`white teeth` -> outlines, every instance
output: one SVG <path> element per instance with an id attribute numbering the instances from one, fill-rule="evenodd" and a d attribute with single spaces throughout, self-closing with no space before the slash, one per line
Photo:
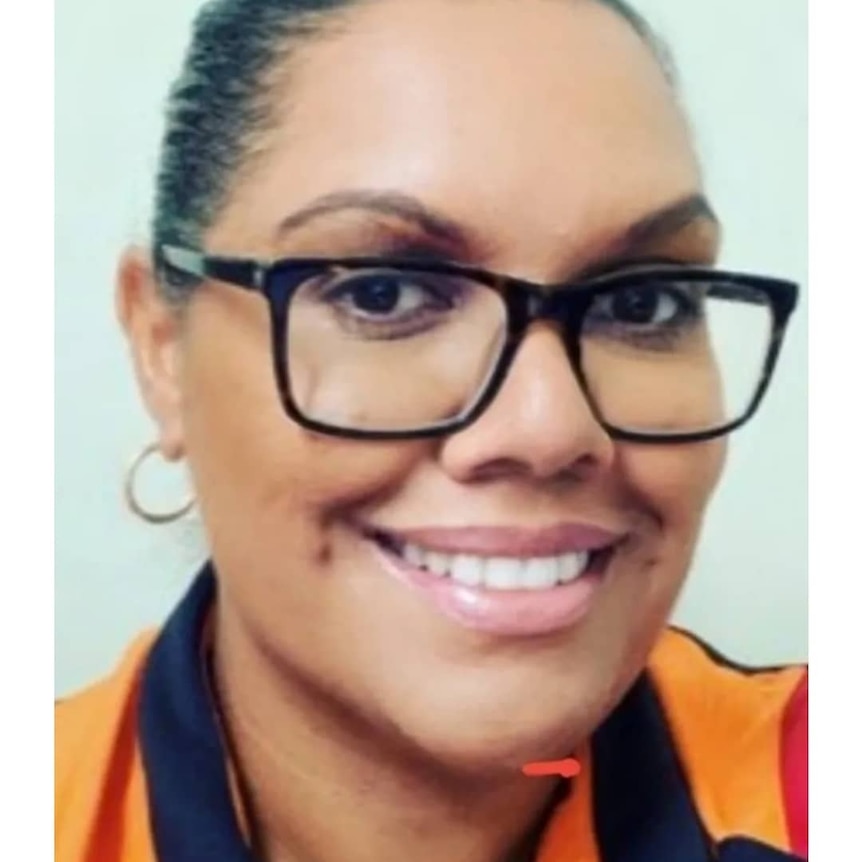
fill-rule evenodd
<path id="1" fill-rule="evenodd" d="M 453 580 L 469 586 L 479 586 L 483 581 L 485 568 L 484 561 L 479 557 L 464 555 L 458 555 L 453 558 L 452 565 L 449 573 Z"/>
<path id="2" fill-rule="evenodd" d="M 440 577 L 450 576 L 456 582 L 469 586 L 484 586 L 490 589 L 505 590 L 537 590 L 548 589 L 558 584 L 570 583 L 579 577 L 586 569 L 590 558 L 589 552 L 575 552 L 553 556 L 526 558 L 500 557 L 485 557 L 467 554 L 449 554 L 427 551 L 413 544 L 404 544 L 399 553 L 411 566 L 421 567 Z"/>
<path id="3" fill-rule="evenodd" d="M 549 558 L 534 558 L 526 562 L 521 575 L 527 589 L 545 589 L 553 586 L 558 580 L 559 565 L 556 557 Z"/>
<path id="4" fill-rule="evenodd" d="M 589 561 L 589 552 L 573 552 L 559 557 L 559 570 L 558 574 L 560 582 L 567 583 L 573 581 L 583 572 Z"/>
<path id="5" fill-rule="evenodd" d="M 424 554 L 424 558 L 423 565 L 433 573 L 441 576 L 449 573 L 452 559 L 451 555 L 432 552 Z"/>
<path id="6" fill-rule="evenodd" d="M 415 566 L 421 566 L 423 563 L 423 552 L 416 545 L 405 544 L 402 554 L 408 563 Z"/>
<path id="7" fill-rule="evenodd" d="M 513 558 L 488 558 L 485 563 L 484 583 L 488 588 L 505 589 L 516 589 L 520 587 L 521 573 L 523 566 L 523 561 Z"/>

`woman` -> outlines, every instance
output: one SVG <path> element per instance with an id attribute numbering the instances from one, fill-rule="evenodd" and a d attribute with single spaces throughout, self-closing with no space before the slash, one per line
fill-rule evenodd
<path id="1" fill-rule="evenodd" d="M 146 404 L 158 428 L 158 443 L 143 454 L 187 462 L 213 558 L 162 631 L 137 642 L 113 676 L 58 707 L 57 858 L 66 862 L 239 862 L 397 862 L 782 860 L 806 855 L 804 785 L 806 677 L 802 667 L 743 672 L 666 623 L 689 566 L 706 505 L 722 471 L 728 434 L 751 418 L 764 394 L 797 296 L 793 283 L 715 269 L 721 229 L 709 204 L 667 58 L 643 22 L 618 0 L 450 3 L 443 0 L 214 0 L 199 17 L 182 75 L 171 95 L 158 180 L 152 249 L 126 251 L 119 268 L 117 304 Z M 170 519 L 138 503 L 133 470 L 128 488 L 133 507 L 152 520 Z"/>

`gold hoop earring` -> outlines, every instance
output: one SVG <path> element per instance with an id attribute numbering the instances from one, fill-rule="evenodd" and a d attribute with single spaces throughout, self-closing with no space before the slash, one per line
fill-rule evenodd
<path id="1" fill-rule="evenodd" d="M 160 447 L 156 442 L 145 447 L 129 466 L 124 483 L 124 494 L 126 503 L 131 512 L 146 522 L 151 524 L 162 525 L 171 523 L 180 519 L 189 513 L 195 505 L 195 501 L 193 497 L 181 507 L 175 510 L 167 512 L 153 512 L 142 506 L 138 500 L 135 487 L 138 474 L 141 467 L 151 456 L 160 452 Z"/>

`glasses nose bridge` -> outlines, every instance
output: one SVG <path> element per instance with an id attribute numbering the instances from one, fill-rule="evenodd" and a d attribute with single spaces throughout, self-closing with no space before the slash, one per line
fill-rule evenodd
<path id="1" fill-rule="evenodd" d="M 573 329 L 577 329 L 586 311 L 589 298 L 586 294 L 573 289 L 571 284 L 542 284 L 519 280 L 513 283 L 516 301 L 512 310 L 516 318 L 515 322 L 517 330 L 524 332 L 530 324 L 540 321 L 546 321 L 559 324 L 568 335 L 574 335 Z"/>
<path id="2" fill-rule="evenodd" d="M 590 398 L 580 365 L 580 331 L 591 301 L 591 295 L 587 292 L 572 289 L 570 284 L 539 283 L 513 279 L 510 283 L 510 337 L 510 354 L 507 365 L 511 364 L 519 353 L 531 324 L 535 322 L 544 321 L 554 323 L 559 327 L 561 342 L 577 385 L 589 402 Z"/>

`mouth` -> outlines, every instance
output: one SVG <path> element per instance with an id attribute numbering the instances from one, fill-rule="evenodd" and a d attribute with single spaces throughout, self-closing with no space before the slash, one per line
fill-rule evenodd
<path id="1" fill-rule="evenodd" d="M 385 571 L 413 590 L 445 616 L 464 627 L 503 636 L 538 636 L 569 628 L 585 616 L 593 604 L 621 537 L 592 527 L 565 525 L 541 531 L 527 531 L 509 528 L 470 528 L 417 530 L 398 533 L 374 528 L 361 531 Z"/>

